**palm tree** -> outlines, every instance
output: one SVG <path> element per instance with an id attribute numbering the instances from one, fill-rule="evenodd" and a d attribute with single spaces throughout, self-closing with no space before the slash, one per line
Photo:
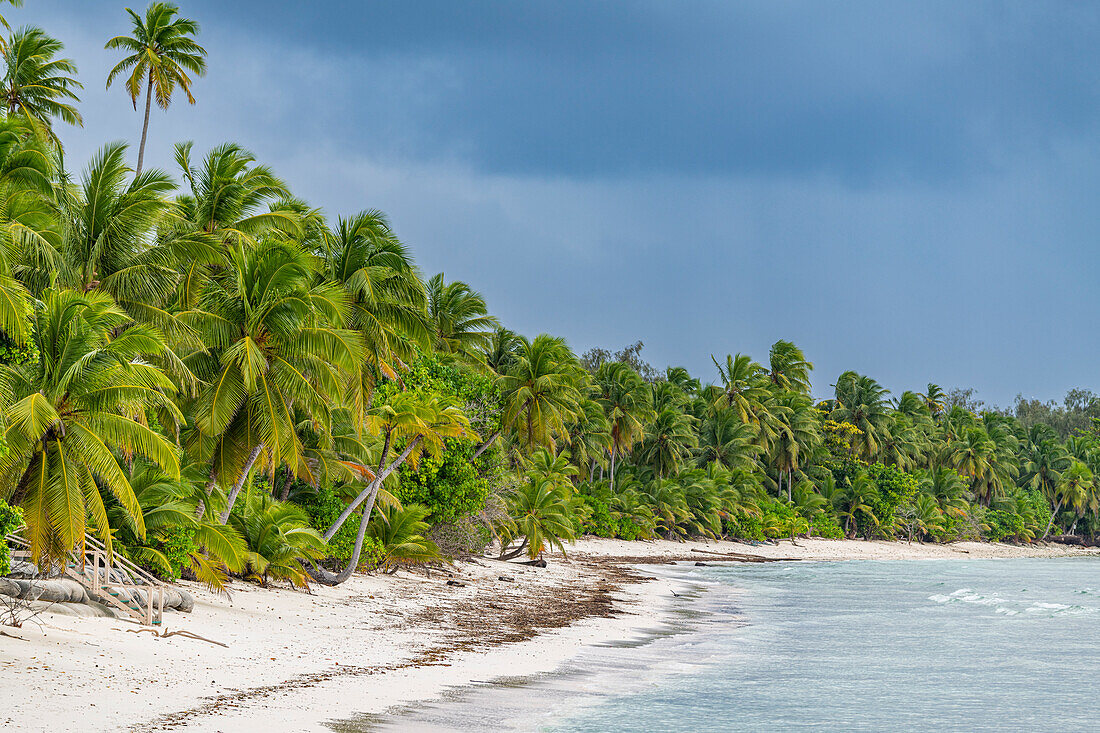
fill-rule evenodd
<path id="1" fill-rule="evenodd" d="M 48 144 L 31 123 L 22 118 L 0 118 L 0 330 L 16 344 L 24 344 L 28 336 L 30 293 L 41 296 L 62 266 L 60 252 L 61 224 L 54 190 L 55 158 Z"/>
<path id="2" fill-rule="evenodd" d="M 515 426 L 521 440 L 532 451 L 536 445 L 554 449 L 557 441 L 568 433 L 566 423 L 576 417 L 581 396 L 577 387 L 581 370 L 575 358 L 563 339 L 543 334 L 530 341 L 522 337 L 512 365 L 498 382 L 503 404 L 501 419 L 501 430 L 507 430 Z M 476 458 L 484 449 L 484 445 L 474 454 Z"/>
<path id="3" fill-rule="evenodd" d="M 133 27 L 133 36 L 117 36 L 107 42 L 105 49 L 122 49 L 130 54 L 118 63 L 107 76 L 106 86 L 108 90 L 116 77 L 127 72 L 126 89 L 135 109 L 144 83 L 146 100 L 142 133 L 135 176 L 141 174 L 152 100 L 155 93 L 158 106 L 167 111 L 176 87 L 181 88 L 192 105 L 196 102 L 190 91 L 191 79 L 187 73 L 203 76 L 206 72 L 206 50 L 195 42 L 193 37 L 199 32 L 198 22 L 184 18 L 178 18 L 179 9 L 175 4 L 160 1 L 149 4 L 144 19 L 127 7 Z"/>
<path id="4" fill-rule="evenodd" d="M 277 501 L 265 492 L 252 492 L 244 502 L 240 511 L 233 513 L 230 524 L 248 543 L 245 574 L 266 585 L 267 579 L 287 580 L 294 586 L 307 587 L 309 577 L 303 564 L 323 557 L 326 549 L 325 542 L 314 528 L 310 526 L 308 514 L 300 507 L 292 503 Z"/>
<path id="5" fill-rule="evenodd" d="M 660 478 L 676 474 L 699 442 L 694 430 L 694 419 L 691 415 L 672 408 L 667 407 L 656 414 L 655 418 L 645 427 L 645 434 L 636 459 L 653 467 Z"/>
<path id="6" fill-rule="evenodd" d="M 611 446 L 610 426 L 601 405 L 587 396 L 583 396 L 574 415 L 568 426 L 568 433 L 563 442 L 567 444 L 567 449 L 579 466 L 588 468 L 589 480 L 593 480 L 597 464 L 603 467 L 605 463 L 605 456 L 610 452 Z"/>
<path id="7" fill-rule="evenodd" d="M 615 469 L 618 456 L 630 450 L 644 435 L 645 423 L 652 415 L 652 393 L 649 387 L 633 369 L 621 362 L 607 362 L 600 366 L 595 378 L 599 392 L 597 401 L 603 408 L 610 427 L 611 439 L 610 476 L 611 486 L 615 487 Z"/>
<path id="8" fill-rule="evenodd" d="M 761 448 L 756 444 L 757 430 L 752 424 L 741 422 L 734 411 L 725 409 L 717 412 L 703 421 L 700 433 L 700 450 L 697 460 L 697 466 L 708 466 L 714 462 L 731 469 L 751 469 L 757 466 L 756 456 L 761 452 Z"/>
<path id="9" fill-rule="evenodd" d="M 848 422 L 863 432 L 858 438 L 858 450 L 860 457 L 871 461 L 879 455 L 880 443 L 889 433 L 891 418 L 886 396 L 890 393 L 872 378 L 848 370 L 839 377 L 835 386 L 835 398 L 838 405 L 830 417 L 838 422 Z"/>
<path id="10" fill-rule="evenodd" d="M 969 500 L 970 494 L 969 487 L 964 477 L 959 474 L 956 470 L 948 467 L 942 467 L 935 470 L 917 472 L 918 484 L 923 492 L 935 499 L 944 515 L 954 517 L 965 517 L 969 512 L 970 504 Z"/>
<path id="11" fill-rule="evenodd" d="M 296 238 L 303 233 L 301 212 L 290 202 L 288 186 L 266 166 L 256 164 L 253 155 L 236 144 L 226 143 L 211 150 L 197 169 L 191 162 L 192 142 L 176 144 L 175 159 L 190 192 L 177 197 L 182 222 L 173 230 L 165 232 L 166 236 L 189 237 L 192 242 L 205 244 L 205 249 L 190 252 L 182 270 L 180 301 L 184 308 L 192 307 L 212 265 L 222 267 L 228 266 L 232 251 L 239 246 L 253 247 L 263 235 Z"/>
<path id="12" fill-rule="evenodd" d="M 516 354 L 521 344 L 521 337 L 511 330 L 498 326 L 492 333 L 488 347 L 486 348 L 485 357 L 486 364 L 498 375 L 504 375 L 515 361 Z"/>
<path id="13" fill-rule="evenodd" d="M 69 206 L 62 251 L 66 271 L 62 277 L 72 287 L 83 290 L 99 289 L 108 293 L 137 320 L 148 321 L 167 331 L 173 319 L 165 308 L 179 281 L 178 252 L 171 243 L 156 242 L 154 236 L 157 227 L 175 217 L 175 207 L 168 198 L 175 185 L 166 174 L 154 169 L 130 179 L 125 160 L 126 145 L 113 142 L 101 149 L 88 166 L 77 194 Z"/>
<path id="14" fill-rule="evenodd" d="M 1064 505 L 1078 511 L 1086 505 L 1093 488 L 1094 482 L 1093 474 L 1085 464 L 1077 460 L 1073 460 L 1071 464 L 1063 473 L 1054 490 L 1054 495 L 1049 497 L 1054 504 L 1053 510 L 1047 527 L 1041 538 L 1045 540 L 1049 533 L 1058 514 Z"/>
<path id="15" fill-rule="evenodd" d="M 525 551 L 532 561 L 538 559 L 546 549 L 556 547 L 564 553 L 564 541 L 575 539 L 575 533 L 569 503 L 552 479 L 543 477 L 531 480 L 517 488 L 509 498 L 509 521 L 501 538 L 501 559 L 512 559 Z M 521 543 L 510 549 L 509 544 L 522 537 Z"/>
<path id="16" fill-rule="evenodd" d="M 845 520 L 844 529 L 846 536 L 853 537 L 858 525 L 858 517 L 862 516 L 871 527 L 877 527 L 880 521 L 874 514 L 872 504 L 878 493 L 874 480 L 864 473 L 860 473 L 848 486 L 842 487 L 834 498 L 838 505 L 837 510 L 838 516 Z M 852 524 L 857 521 L 857 525 Z"/>
<path id="17" fill-rule="evenodd" d="M 441 561 L 442 557 L 438 546 L 424 536 L 431 527 L 424 519 L 431 513 L 429 508 L 419 505 L 399 506 L 393 504 L 383 507 L 369 525 L 368 535 L 377 541 L 383 553 L 379 568 L 388 573 L 394 573 L 403 565 L 416 565 Z"/>
<path id="18" fill-rule="evenodd" d="M 118 454 L 147 456 L 171 478 L 179 478 L 179 463 L 174 446 L 144 423 L 146 410 L 165 409 L 182 421 L 182 416 L 172 401 L 173 385 L 167 377 L 142 359 L 165 348 L 162 336 L 150 327 L 134 325 L 115 335 L 131 319 L 106 294 L 93 292 L 50 291 L 34 315 L 33 339 L 39 358 L 19 365 L 0 365 L 0 381 L 4 394 L 6 452 L 0 458 L 0 498 L 23 508 L 27 537 L 35 557 L 56 560 L 83 546 L 86 526 L 89 520 L 109 549 L 112 537 L 101 489 L 117 499 L 141 537 L 145 531 L 141 507 L 119 462 Z"/>
<path id="19" fill-rule="evenodd" d="M 441 353 L 452 354 L 472 363 L 483 362 L 483 355 L 490 345 L 493 331 L 499 326 L 497 319 L 488 314 L 486 303 L 482 295 L 463 282 L 445 283 L 443 272 L 431 277 L 427 287 L 429 321 L 433 330 L 434 348 Z"/>
<path id="20" fill-rule="evenodd" d="M 929 382 L 926 393 L 923 397 L 930 414 L 936 420 L 944 414 L 946 406 L 947 396 L 940 386 Z"/>
<path id="21" fill-rule="evenodd" d="M 789 500 L 793 488 L 794 474 L 812 455 L 813 450 L 823 442 L 819 416 L 808 396 L 792 392 L 788 392 L 776 398 L 776 406 L 772 411 L 779 426 L 776 436 L 772 443 L 772 462 L 778 473 L 778 489 L 781 494 L 784 474 L 786 474 Z"/>
<path id="22" fill-rule="evenodd" d="M 960 438 L 947 445 L 947 464 L 964 476 L 970 478 L 975 495 L 979 498 L 988 501 L 988 496 L 981 493 L 982 487 L 986 486 L 984 479 L 992 469 L 996 446 L 983 428 L 976 426 L 967 429 Z"/>
<path id="23" fill-rule="evenodd" d="M 323 232 L 321 249 L 322 279 L 341 285 L 349 306 L 345 327 L 360 333 L 367 358 L 358 370 L 352 393 L 361 413 L 366 413 L 377 375 L 397 380 L 399 370 L 403 370 L 418 348 L 425 351 L 432 345 L 426 310 L 426 292 L 406 247 L 399 241 L 382 212 L 372 210 L 359 213 L 348 219 L 338 218 L 336 226 Z"/>
<path id="24" fill-rule="evenodd" d="M 767 398 L 766 382 L 762 379 L 766 370 L 746 355 L 738 354 L 734 356 L 727 356 L 725 365 L 721 365 L 712 355 L 712 360 L 717 368 L 722 382 L 721 400 L 724 405 L 736 411 L 743 422 L 757 422 L 754 418 L 761 410 L 763 400 Z"/>
<path id="25" fill-rule="evenodd" d="M 426 396 L 417 392 L 399 392 L 377 407 L 373 408 L 368 420 L 370 429 L 381 433 L 383 440 L 378 466 L 373 479 L 347 506 L 322 536 L 326 541 L 330 540 L 356 510 L 360 508 L 360 524 L 351 559 L 345 569 L 336 575 L 319 568 L 309 569 L 310 575 L 319 583 L 334 585 L 347 581 L 357 566 L 367 528 L 375 502 L 380 494 L 383 483 L 406 461 L 415 468 L 420 457 L 426 453 L 436 457 L 443 452 L 445 438 L 470 437 L 477 438 L 467 418 L 458 406 L 451 401 L 437 396 Z M 402 452 L 390 461 L 389 455 L 391 447 L 401 442 L 405 443 Z"/>
<path id="26" fill-rule="evenodd" d="M 810 381 L 809 374 L 813 369 L 813 364 L 806 359 L 801 349 L 791 342 L 783 340 L 779 340 L 772 345 L 769 356 L 769 370 L 768 374 L 772 384 L 782 389 L 808 394 L 810 390 Z"/>
<path id="27" fill-rule="evenodd" d="M 0 51 L 6 66 L 2 89 L 3 99 L 9 115 L 23 114 L 32 124 L 42 126 L 56 142 L 56 137 L 52 132 L 51 119 L 58 118 L 71 125 L 82 125 L 82 118 L 72 103 L 80 101 L 75 92 L 83 87 L 73 76 L 78 69 L 71 59 L 54 57 L 64 49 L 63 44 L 36 27 L 25 27 L 14 32 Z"/>
<path id="28" fill-rule="evenodd" d="M 280 462 L 298 466 L 302 448 L 293 417 L 295 406 L 301 406 L 317 421 L 328 424 L 333 400 L 338 398 L 347 376 L 363 362 L 362 348 L 356 334 L 333 324 L 343 324 L 347 312 L 339 289 L 332 285 L 316 285 L 311 256 L 292 243 L 265 240 L 253 248 L 237 247 L 228 268 L 216 272 L 202 290 L 197 309 L 181 313 L 179 319 L 199 334 L 205 347 L 184 361 L 204 383 L 193 405 L 194 425 L 189 445 L 194 455 L 211 462 L 210 480 L 231 487 L 224 522 L 253 465 L 265 450 L 272 470 Z"/>
<path id="29" fill-rule="evenodd" d="M 1062 473 L 1070 467 L 1073 459 L 1063 444 L 1052 438 L 1046 438 L 1037 443 L 1030 443 L 1023 457 L 1021 483 L 1027 487 L 1041 491 L 1046 496 L 1051 497 L 1055 496 L 1055 489 L 1061 480 Z"/>

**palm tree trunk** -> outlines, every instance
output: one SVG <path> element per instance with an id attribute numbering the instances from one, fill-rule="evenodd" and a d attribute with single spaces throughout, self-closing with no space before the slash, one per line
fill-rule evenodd
<path id="1" fill-rule="evenodd" d="M 220 514 L 220 523 L 225 524 L 228 518 L 238 496 L 254 464 L 263 448 L 263 444 L 259 444 L 253 448 L 248 458 L 240 476 L 232 488 L 228 497 L 226 509 Z"/>
<path id="2" fill-rule="evenodd" d="M 143 165 L 143 156 L 146 143 L 148 126 L 149 124 L 151 105 L 151 98 L 153 83 L 152 73 L 150 71 L 146 93 L 146 102 L 143 127 L 139 150 L 137 165 L 135 171 L 135 178 L 140 175 Z"/>
<path id="3" fill-rule="evenodd" d="M 473 460 L 477 458 L 489 448 L 496 439 L 500 436 L 502 431 L 498 430 L 491 435 L 482 445 L 477 448 L 471 459 Z"/>
<path id="4" fill-rule="evenodd" d="M 615 483 L 615 473 L 617 453 L 617 446 L 614 442 L 611 453 L 610 472 L 610 486 L 613 492 L 614 491 Z"/>
<path id="5" fill-rule="evenodd" d="M 416 436 L 409 444 L 401 454 L 383 470 L 376 477 L 355 499 L 334 522 L 332 526 L 322 535 L 327 542 L 332 538 L 346 520 L 363 501 L 370 499 L 370 505 L 373 506 L 374 497 L 386 478 L 404 462 L 421 440 L 421 436 Z"/>
<path id="6" fill-rule="evenodd" d="M 360 524 L 357 534 L 352 556 L 349 560 L 348 564 L 341 572 L 334 574 L 329 572 L 323 568 L 309 565 L 304 566 L 307 572 L 315 582 L 330 586 L 338 585 L 348 580 L 357 568 L 368 524 L 367 518 L 372 510 L 375 494 L 371 498 L 370 502 L 360 515 Z"/>
<path id="7" fill-rule="evenodd" d="M 1057 503 L 1055 507 L 1047 527 L 1041 539 L 1041 540 L 1045 540 L 1049 534 L 1054 522 L 1056 516 L 1062 505 L 1062 500 L 1060 499 Z"/>
<path id="8" fill-rule="evenodd" d="M 280 493 L 279 500 L 284 502 L 288 500 L 291 486 L 294 474 L 288 467 L 287 471 L 287 475 L 285 479 L 284 484 Z"/>
<path id="9" fill-rule="evenodd" d="M 590 484 L 593 481 L 595 472 L 596 462 L 595 458 L 592 458 L 590 462 L 590 469 L 589 480 Z"/>

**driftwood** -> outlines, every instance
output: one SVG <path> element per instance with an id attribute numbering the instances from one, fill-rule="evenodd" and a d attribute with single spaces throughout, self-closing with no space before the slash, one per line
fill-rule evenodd
<path id="1" fill-rule="evenodd" d="M 692 553 L 697 553 L 711 555 L 718 557 L 726 558 L 730 560 L 742 562 L 755 562 L 759 563 L 766 562 L 781 562 L 798 560 L 801 558 L 774 558 L 757 555 L 742 553 L 725 553 L 700 549 L 698 548 L 692 548 Z"/>
<path id="2" fill-rule="evenodd" d="M 168 638 L 174 636 L 181 636 L 206 642 L 229 649 L 228 645 L 193 633 L 185 630 L 179 630 L 170 632 L 166 629 L 158 633 L 157 629 L 149 628 L 143 628 L 139 629 L 127 629 L 126 631 L 130 633 L 139 633 L 148 632 L 159 638 Z"/>
<path id="3" fill-rule="evenodd" d="M 1098 546 L 1095 541 L 1082 535 L 1053 535 L 1046 538 L 1048 541 L 1061 544 L 1074 545 L 1078 546 L 1091 547 Z"/>

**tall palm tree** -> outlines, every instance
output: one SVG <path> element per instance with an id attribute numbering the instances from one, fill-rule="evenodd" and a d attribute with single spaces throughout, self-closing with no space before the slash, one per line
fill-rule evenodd
<path id="1" fill-rule="evenodd" d="M 266 166 L 256 164 L 253 155 L 236 144 L 228 143 L 213 148 L 198 167 L 191 165 L 192 142 L 176 144 L 175 153 L 176 162 L 190 191 L 176 198 L 182 221 L 175 229 L 165 232 L 165 236 L 190 238 L 193 243 L 206 245 L 205 249 L 193 248 L 182 269 L 180 301 L 184 308 L 191 308 L 212 266 L 228 267 L 231 254 L 240 245 L 251 247 L 263 236 L 298 238 L 303 232 L 301 211 L 289 201 L 289 188 Z"/>
<path id="2" fill-rule="evenodd" d="M 302 447 L 294 422 L 294 407 L 301 406 L 314 420 L 328 424 L 333 401 L 340 396 L 347 376 L 363 361 L 362 348 L 356 334 L 341 327 L 347 313 L 341 291 L 334 285 L 316 285 L 312 257 L 293 243 L 266 240 L 249 249 L 239 244 L 228 267 L 215 273 L 203 289 L 196 309 L 181 313 L 179 319 L 199 333 L 205 348 L 184 360 L 204 383 L 193 405 L 194 426 L 190 441 L 193 454 L 211 462 L 211 479 L 231 488 L 223 522 L 255 462 L 266 452 L 265 463 L 273 469 L 281 461 L 292 467 L 300 463 Z"/>
<path id="3" fill-rule="evenodd" d="M 1094 481 L 1094 476 L 1087 466 L 1081 461 L 1073 460 L 1071 464 L 1062 474 L 1054 491 L 1054 495 L 1049 497 L 1054 505 L 1048 525 L 1041 538 L 1045 540 L 1049 533 L 1058 514 L 1064 506 L 1071 508 L 1078 511 L 1085 506 L 1093 489 Z"/>
<path id="4" fill-rule="evenodd" d="M 763 380 L 765 369 L 746 355 L 738 354 L 734 356 L 727 355 L 725 365 L 720 364 L 712 355 L 712 360 L 718 370 L 722 386 L 720 397 L 723 405 L 736 411 L 743 422 L 756 422 L 755 417 L 761 410 L 763 401 L 767 398 L 766 380 Z"/>
<path id="5" fill-rule="evenodd" d="M 595 378 L 599 392 L 597 400 L 604 409 L 610 428 L 611 438 L 610 477 L 612 487 L 614 487 L 616 462 L 621 454 L 629 451 L 644 435 L 645 424 L 652 416 L 652 391 L 637 373 L 623 362 L 607 362 L 600 366 Z"/>
<path id="6" fill-rule="evenodd" d="M 774 385 L 782 389 L 808 394 L 811 388 L 809 375 L 813 368 L 813 364 L 806 359 L 802 350 L 790 341 L 780 340 L 771 346 L 769 357 L 769 378 Z"/>
<path id="7" fill-rule="evenodd" d="M 1040 491 L 1046 496 L 1051 497 L 1055 495 L 1055 489 L 1061 479 L 1062 473 L 1070 467 L 1073 458 L 1064 445 L 1053 438 L 1046 438 L 1037 443 L 1028 445 L 1023 455 L 1021 484 Z"/>
<path id="8" fill-rule="evenodd" d="M 349 305 L 345 326 L 357 332 L 362 339 L 367 359 L 358 369 L 351 396 L 362 413 L 366 410 L 378 375 L 395 380 L 417 349 L 428 350 L 432 344 L 426 309 L 427 300 L 425 287 L 417 272 L 408 249 L 399 241 L 382 212 L 372 210 L 358 213 L 350 218 L 339 218 L 335 226 L 322 232 L 320 278 L 341 285 Z"/>
<path id="9" fill-rule="evenodd" d="M 835 396 L 837 407 L 832 413 L 831 417 L 838 422 L 847 422 L 857 427 L 862 433 L 857 439 L 859 455 L 866 460 L 873 460 L 878 456 L 880 449 L 880 441 L 886 437 L 890 428 L 891 417 L 886 396 L 890 393 L 872 378 L 848 370 L 839 377 L 835 386 Z"/>
<path id="10" fill-rule="evenodd" d="M 80 101 L 75 91 L 83 87 L 74 77 L 78 69 L 71 59 L 55 57 L 65 48 L 63 44 L 36 27 L 24 27 L 15 31 L 0 51 L 6 66 L 2 88 L 3 101 L 9 115 L 22 114 L 34 124 L 41 126 L 56 142 L 56 137 L 52 132 L 52 119 L 58 118 L 71 125 L 82 125 L 82 118 L 73 103 Z"/>
<path id="11" fill-rule="evenodd" d="M 520 335 L 506 328 L 497 327 L 493 332 L 485 352 L 485 362 L 497 375 L 504 375 L 515 361 L 516 354 L 521 345 L 521 339 Z"/>
<path id="12" fill-rule="evenodd" d="M 554 450 L 558 441 L 567 435 L 567 422 L 576 417 L 581 396 L 577 386 L 581 376 L 579 365 L 563 339 L 543 334 L 530 341 L 522 337 L 512 365 L 498 382 L 503 401 L 501 430 L 514 429 L 529 451 L 539 445 Z"/>
<path id="13" fill-rule="evenodd" d="M 484 354 L 490 344 L 493 331 L 499 324 L 496 318 L 489 315 L 484 297 L 465 283 L 458 281 L 445 284 L 443 272 L 431 277 L 428 286 L 428 314 L 433 333 L 434 348 L 441 353 L 452 354 L 474 363 L 482 362 Z"/>
<path id="14" fill-rule="evenodd" d="M 112 142 L 100 150 L 86 169 L 77 195 L 69 206 L 62 251 L 67 272 L 62 275 L 70 286 L 83 290 L 99 289 L 107 292 L 136 319 L 152 321 L 163 328 L 168 317 L 165 307 L 179 281 L 177 254 L 170 245 L 157 242 L 154 235 L 157 227 L 174 216 L 175 208 L 168 196 L 174 191 L 174 183 L 166 174 L 154 169 L 132 178 L 125 162 L 126 145 Z"/>
<path id="15" fill-rule="evenodd" d="M 138 98 L 144 89 L 146 99 L 143 125 L 135 176 L 141 175 L 152 101 L 154 94 L 160 108 L 167 110 L 176 87 L 182 89 L 191 104 L 196 103 L 190 89 L 191 81 L 188 72 L 202 77 L 206 72 L 206 50 L 195 42 L 193 37 L 199 32 L 199 24 L 192 20 L 178 17 L 179 9 L 175 4 L 160 1 L 149 4 L 144 18 L 127 8 L 133 27 L 131 36 L 117 36 L 107 42 L 105 49 L 122 49 L 130 53 L 109 72 L 106 83 L 108 89 L 116 77 L 127 72 L 126 89 L 136 111 Z"/>
<path id="16" fill-rule="evenodd" d="M 781 494 L 785 474 L 789 500 L 792 494 L 795 472 L 808 462 L 814 449 L 823 442 L 819 415 L 814 409 L 813 404 L 808 396 L 792 392 L 788 392 L 776 398 L 776 407 L 773 411 L 780 427 L 772 443 L 771 460 L 778 473 L 778 489 Z"/>
<path id="17" fill-rule="evenodd" d="M 945 412 L 947 401 L 947 395 L 939 385 L 929 383 L 924 397 L 925 403 L 930 413 L 934 419 L 939 419 Z"/>
<path id="18" fill-rule="evenodd" d="M 667 407 L 658 412 L 652 421 L 645 427 L 645 435 L 638 452 L 638 460 L 653 467 L 660 478 L 674 475 L 691 455 L 698 442 L 694 429 L 695 420 L 691 415 L 676 409 Z"/>
<path id="19" fill-rule="evenodd" d="M 757 456 L 762 450 L 757 444 L 757 429 L 751 424 L 742 422 L 734 411 L 728 409 L 720 410 L 703 421 L 700 432 L 700 448 L 696 465 L 703 467 L 716 463 L 729 469 L 757 469 Z"/>
<path id="20" fill-rule="evenodd" d="M 183 420 L 172 400 L 173 382 L 143 359 L 164 349 L 162 337 L 152 328 L 135 325 L 115 335 L 130 319 L 105 293 L 50 290 L 34 315 L 33 337 L 39 358 L 14 366 L 0 365 L 0 378 L 7 426 L 3 436 L 7 449 L 0 458 L 0 498 L 23 508 L 27 539 L 36 558 L 58 560 L 83 544 L 88 521 L 110 549 L 111 531 L 101 490 L 113 496 L 126 511 L 139 535 L 144 535 L 143 512 L 117 456 L 122 453 L 148 457 L 172 478 L 179 478 L 179 463 L 174 446 L 144 423 L 146 410 L 164 409 Z"/>
<path id="21" fill-rule="evenodd" d="M 582 468 L 587 466 L 589 481 L 594 478 L 596 465 L 605 466 L 605 457 L 611 449 L 610 425 L 599 403 L 587 396 L 582 396 L 578 408 L 568 426 L 568 433 L 564 441 L 571 456 Z"/>

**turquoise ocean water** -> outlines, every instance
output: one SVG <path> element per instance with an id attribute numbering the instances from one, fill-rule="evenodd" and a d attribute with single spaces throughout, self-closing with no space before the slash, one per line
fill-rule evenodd
<path id="1" fill-rule="evenodd" d="M 660 569 L 677 590 L 687 581 L 693 590 L 675 599 L 668 621 L 633 642 L 584 649 L 554 674 L 512 678 L 452 691 L 443 699 L 381 718 L 340 723 L 338 730 L 425 731 L 548 731 L 559 733 L 606 731 L 881 731 L 1092 730 L 1100 728 L 1100 559 L 803 562 Z"/>

